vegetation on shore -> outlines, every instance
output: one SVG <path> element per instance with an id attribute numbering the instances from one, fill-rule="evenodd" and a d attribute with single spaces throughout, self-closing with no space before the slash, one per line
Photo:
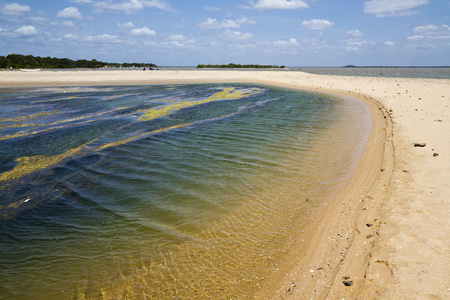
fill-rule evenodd
<path id="1" fill-rule="evenodd" d="M 266 65 L 252 64 L 244 65 L 238 64 L 230 63 L 226 65 L 214 65 L 210 64 L 206 65 L 204 64 L 200 64 L 196 67 L 199 68 L 285 68 L 285 66 L 270 65 Z"/>
<path id="2" fill-rule="evenodd" d="M 93 59 L 89 61 L 84 59 L 75 61 L 67 58 L 55 58 L 34 56 L 30 55 L 11 54 L 7 56 L 0 56 L 0 68 L 29 69 L 56 69 L 79 68 L 92 68 L 115 67 L 147 67 L 156 68 L 157 65 L 150 63 L 110 63 L 99 61 Z"/>

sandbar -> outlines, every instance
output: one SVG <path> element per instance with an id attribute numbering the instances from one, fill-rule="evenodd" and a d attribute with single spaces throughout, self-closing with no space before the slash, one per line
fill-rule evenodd
<path id="1" fill-rule="evenodd" d="M 257 294 L 262 299 L 450 299 L 450 231 L 449 227 L 450 197 L 450 79 L 397 78 L 315 75 L 297 71 L 209 70 L 166 70 L 152 71 L 132 70 L 110 71 L 85 71 L 0 72 L 0 87 L 40 86 L 104 85 L 241 82 L 262 84 L 337 94 L 361 100 L 370 107 L 372 122 L 372 132 L 354 176 L 343 192 L 316 218 L 314 226 L 307 235 L 309 242 L 306 252 L 292 254 L 283 265 L 283 272 L 269 279 Z"/>

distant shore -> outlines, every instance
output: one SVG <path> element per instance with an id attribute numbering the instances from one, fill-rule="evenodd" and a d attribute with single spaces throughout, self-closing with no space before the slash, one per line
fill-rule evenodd
<path id="1" fill-rule="evenodd" d="M 342 194 L 331 204 L 317 221 L 315 229 L 310 235 L 310 244 L 306 255 L 294 255 L 285 263 L 288 271 L 278 277 L 269 278 L 260 295 L 260 299 L 339 298 L 349 299 L 450 298 L 448 271 L 450 267 L 450 234 L 448 217 L 450 193 L 450 182 L 447 177 L 450 172 L 450 142 L 447 137 L 450 130 L 450 79 L 364 77 L 316 75 L 297 71 L 219 70 L 177 70 L 141 71 L 133 70 L 100 72 L 87 71 L 0 72 L 0 87 L 99 85 L 172 84 L 219 82 L 244 82 L 270 85 L 336 94 L 361 100 L 370 106 L 373 125 L 370 138 L 356 173 Z"/>

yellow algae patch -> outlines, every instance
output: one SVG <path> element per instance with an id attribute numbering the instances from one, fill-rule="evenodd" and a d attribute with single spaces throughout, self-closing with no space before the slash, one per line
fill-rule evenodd
<path id="1" fill-rule="evenodd" d="M 15 128 L 28 127 L 33 126 L 33 124 L 27 123 L 17 123 L 10 125 L 0 124 L 0 129 L 11 128 Z"/>
<path id="2" fill-rule="evenodd" d="M 33 156 L 29 157 L 21 157 L 17 159 L 19 163 L 14 169 L 0 174 L 0 182 L 5 181 L 17 179 L 41 169 L 44 169 L 60 162 L 64 159 L 81 151 L 81 150 L 86 144 L 79 147 L 71 149 L 61 154 L 52 156 L 40 155 Z"/>
<path id="3" fill-rule="evenodd" d="M 20 122 L 26 120 L 32 119 L 48 115 L 53 115 L 57 113 L 59 111 L 57 110 L 54 112 L 43 112 L 29 115 L 25 116 L 15 117 L 17 118 L 0 119 L 0 122 Z"/>
<path id="4" fill-rule="evenodd" d="M 151 109 L 139 111 L 144 113 L 137 121 L 146 121 L 165 116 L 181 109 L 220 100 L 230 99 L 231 100 L 239 99 L 260 93 L 264 90 L 258 88 L 244 89 L 238 89 L 230 87 L 216 93 L 205 99 L 199 100 L 188 100 L 160 106 Z M 21 157 L 17 159 L 18 165 L 12 170 L 4 172 L 0 174 L 0 182 L 17 179 L 41 169 L 44 169 L 56 164 L 71 156 L 80 152 L 82 148 L 96 140 L 93 140 L 79 147 L 71 149 L 61 154 L 52 156 L 39 155 L 28 157 Z M 193 123 L 186 123 L 163 128 L 137 135 L 121 140 L 109 143 L 98 147 L 97 150 L 100 150 L 115 146 L 122 145 L 134 140 L 154 134 L 188 126 Z M 49 126 L 61 123 L 80 120 L 82 119 L 96 117 L 113 111 L 125 109 L 128 107 L 120 107 L 109 111 L 87 116 L 83 116 L 76 118 L 57 121 L 46 125 Z M 33 134 L 37 132 L 41 132 L 53 129 L 51 127 L 44 130 L 29 132 L 24 131 L 11 135 L 0 137 L 1 140 Z M 54 113 L 37 113 L 39 114 L 29 115 L 28 118 L 33 117 L 35 118 L 44 115 Z M 10 120 L 19 121 L 27 117 L 18 117 Z M 77 97 L 69 97 L 65 99 L 76 98 Z M 96 120 L 88 120 L 87 122 L 91 122 Z"/>
<path id="5" fill-rule="evenodd" d="M 14 139 L 15 138 L 28 136 L 52 130 L 72 126 L 75 124 L 68 124 L 63 126 L 53 127 L 48 126 L 53 126 L 65 123 L 84 120 L 85 119 L 97 117 L 116 111 L 126 109 L 129 107 L 118 107 L 120 108 L 113 109 L 108 111 L 82 116 L 76 118 L 66 119 L 46 124 L 39 124 L 38 127 L 48 127 L 43 129 L 39 130 L 35 127 L 28 130 L 21 131 L 10 135 L 0 136 L 0 140 Z M 2 126 L 0 123 L 0 129 L 7 128 L 30 127 L 36 126 L 36 124 L 29 124 L 26 123 L 22 124 L 18 124 L 6 126 Z M 76 125 L 80 125 L 90 123 L 101 120 L 105 120 L 106 119 L 97 119 L 89 120 L 77 123 Z"/>
<path id="6" fill-rule="evenodd" d="M 146 133 L 138 135 L 114 142 L 109 143 L 101 146 L 99 148 L 100 150 L 115 146 L 121 145 L 143 137 L 150 136 L 150 135 L 162 132 L 166 132 L 170 130 L 185 127 L 191 124 L 192 123 L 184 123 L 186 124 L 181 124 L 168 127 L 162 128 Z"/>
<path id="7" fill-rule="evenodd" d="M 44 126 L 49 126 L 58 125 L 58 124 L 70 122 L 82 120 L 90 118 L 98 117 L 103 115 L 117 111 L 122 110 L 129 108 L 130 107 L 118 107 L 118 108 L 93 114 L 84 115 L 79 117 L 67 119 L 65 119 L 47 124 Z M 96 120 L 91 120 L 94 121 Z"/>
<path id="8" fill-rule="evenodd" d="M 238 89 L 231 87 L 229 88 L 223 88 L 223 91 L 216 93 L 205 99 L 194 101 L 189 100 L 185 101 L 179 102 L 169 105 L 160 106 L 146 110 L 139 111 L 145 113 L 137 121 L 146 121 L 162 117 L 179 110 L 185 108 L 207 103 L 215 101 L 228 99 L 230 100 L 234 100 L 257 94 L 262 92 L 262 90 L 254 88 L 252 89 Z"/>
<path id="9" fill-rule="evenodd" d="M 12 203 L 5 207 L 6 206 L 0 206 L 0 209 L 5 209 L 16 208 L 20 206 L 20 205 L 29 201 L 30 199 L 29 197 L 28 199 L 22 200 L 17 201 Z"/>
<path id="10" fill-rule="evenodd" d="M 32 101 L 32 103 L 36 103 L 49 102 L 64 101 L 62 100 L 78 99 L 83 97 L 73 96 L 67 96 L 69 97 L 61 98 L 45 100 L 40 100 Z"/>
<path id="11" fill-rule="evenodd" d="M 100 150 L 115 146 L 121 145 L 137 139 L 146 135 L 147 134 L 143 134 L 139 135 L 127 138 L 127 139 L 120 140 L 115 142 L 110 142 L 112 143 L 105 144 L 99 147 Z"/>
<path id="12" fill-rule="evenodd" d="M 163 106 L 158 106 L 158 107 L 147 110 L 145 110 L 145 113 L 137 120 L 140 121 L 146 121 L 154 119 L 168 115 L 183 108 L 184 108 L 196 105 L 191 101 L 184 101 L 186 102 L 177 103 L 169 105 Z"/>

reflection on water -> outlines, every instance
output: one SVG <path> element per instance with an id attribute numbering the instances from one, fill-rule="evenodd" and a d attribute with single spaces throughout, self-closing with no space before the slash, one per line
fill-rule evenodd
<path id="1" fill-rule="evenodd" d="M 347 182 L 368 136 L 370 121 L 366 106 L 354 100 L 263 86 L 229 85 L 184 85 L 3 89 L 0 98 L 0 275 L 0 296 L 7 298 L 59 299 L 68 298 L 248 298 L 277 268 L 284 255 L 289 252 L 311 218 L 312 212 L 319 208 Z"/>

